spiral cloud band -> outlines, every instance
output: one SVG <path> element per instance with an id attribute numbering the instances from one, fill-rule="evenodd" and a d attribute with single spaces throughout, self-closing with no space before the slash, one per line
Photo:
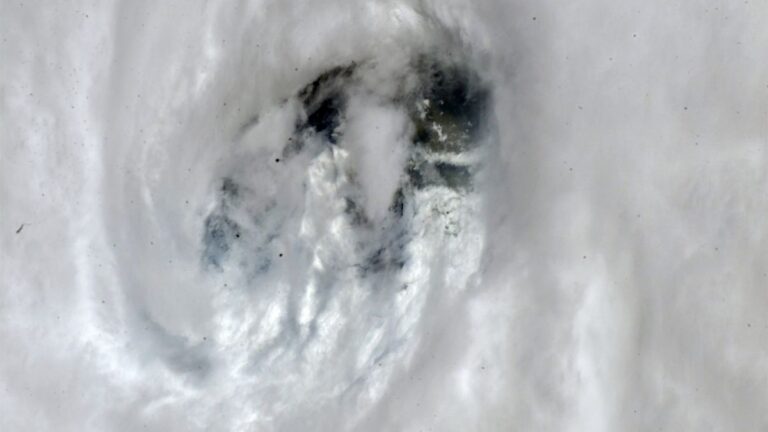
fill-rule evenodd
<path id="1" fill-rule="evenodd" d="M 760 431 L 768 429 L 768 246 L 766 242 L 768 113 L 768 6 L 759 2 L 662 1 L 328 0 L 30 2 L 2 0 L 0 28 L 0 431 Z"/>

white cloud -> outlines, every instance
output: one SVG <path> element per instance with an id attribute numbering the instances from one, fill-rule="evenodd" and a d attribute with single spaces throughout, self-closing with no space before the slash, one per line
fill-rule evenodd
<path id="1" fill-rule="evenodd" d="M 765 214 L 768 207 L 764 167 L 768 102 L 766 7 L 758 3 L 591 1 L 572 3 L 482 0 L 349 2 L 256 1 L 240 5 L 201 2 L 147 5 L 136 2 L 56 4 L 7 3 L 0 20 L 0 431 L 365 430 L 761 430 L 768 426 L 766 378 Z M 408 192 L 402 220 L 388 210 L 398 187 L 407 181 L 415 126 L 402 95 L 413 95 L 417 80 L 411 61 L 425 51 L 443 61 L 451 58 L 476 70 L 493 95 L 485 144 L 469 155 L 424 155 L 426 183 L 440 181 L 440 172 L 472 178 L 470 189 L 414 188 Z M 357 63 L 337 147 L 309 128 L 296 132 L 306 109 L 295 94 L 326 70 Z M 218 270 L 205 267 L 205 218 L 217 211 L 232 220 L 214 233 L 228 239 Z M 235 182 L 239 192 L 222 199 L 225 176 Z M 305 146 L 296 153 L 283 151 L 288 143 Z"/>
<path id="2" fill-rule="evenodd" d="M 363 99 L 353 98 L 349 107 L 350 114 L 346 126 L 345 135 L 342 145 L 349 149 L 357 175 L 364 191 L 366 213 L 372 216 L 373 220 L 378 222 L 385 216 L 403 176 L 411 130 L 408 127 L 407 114 L 401 109 L 379 105 Z"/>

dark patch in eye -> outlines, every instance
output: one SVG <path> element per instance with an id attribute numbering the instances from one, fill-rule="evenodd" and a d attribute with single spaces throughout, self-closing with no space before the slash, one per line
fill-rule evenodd
<path id="1" fill-rule="evenodd" d="M 224 260 L 227 256 L 233 242 L 241 236 L 240 227 L 231 219 L 225 215 L 217 214 L 212 214 L 205 219 L 203 240 L 204 248 L 203 257 L 206 264 L 219 268 Z"/>
<path id="2" fill-rule="evenodd" d="M 422 58 L 416 62 L 421 78 L 422 86 L 416 97 L 412 117 L 415 128 L 413 139 L 414 144 L 434 152 L 450 152 L 455 153 L 467 150 L 480 135 L 489 102 L 489 91 L 479 84 L 479 78 L 466 67 L 461 65 L 447 64 Z"/>
<path id="3" fill-rule="evenodd" d="M 474 136 L 478 129 L 486 110 L 488 99 L 488 91 L 478 86 L 478 78 L 471 73 L 467 68 L 453 65 L 442 67 L 433 63 L 430 67 L 430 81 L 424 96 L 432 102 L 431 110 L 437 115 L 449 116 L 463 130 Z"/>
<path id="4" fill-rule="evenodd" d="M 337 66 L 323 73 L 301 90 L 298 95 L 301 101 L 306 105 L 308 105 L 316 102 L 323 97 L 323 91 L 328 88 L 336 84 L 338 84 L 340 79 L 350 78 L 355 70 L 356 66 L 354 63 L 348 66 Z"/>
<path id="5" fill-rule="evenodd" d="M 413 140 L 415 144 L 420 145 L 424 145 L 435 139 L 433 132 L 428 127 L 427 123 L 423 121 L 417 121 Z"/>
<path id="6" fill-rule="evenodd" d="M 442 179 L 441 173 L 437 170 L 434 163 L 423 161 L 413 161 L 409 166 L 407 172 L 413 186 L 418 189 L 422 189 L 429 186 L 442 185 L 446 183 Z"/>
<path id="7" fill-rule="evenodd" d="M 487 87 L 482 85 L 478 76 L 467 66 L 456 63 L 446 63 L 423 55 L 414 62 L 420 81 L 420 85 L 411 98 L 412 105 L 410 115 L 414 129 L 412 141 L 417 150 L 413 152 L 407 168 L 407 172 L 410 183 L 416 190 L 432 186 L 443 186 L 455 189 L 469 188 L 471 184 L 472 172 L 469 166 L 456 164 L 442 159 L 444 155 L 466 152 L 479 143 L 490 99 L 490 93 Z"/>
<path id="8" fill-rule="evenodd" d="M 466 166 L 459 165 L 443 162 L 436 162 L 434 166 L 439 175 L 448 187 L 455 189 L 464 188 L 469 186 L 471 178 L 471 174 L 469 168 Z"/>
<path id="9" fill-rule="evenodd" d="M 298 92 L 298 96 L 303 105 L 307 116 L 306 120 L 297 126 L 298 131 L 310 128 L 327 139 L 330 143 L 336 143 L 338 138 L 335 130 L 340 126 L 346 104 L 346 98 L 343 87 L 355 71 L 356 65 L 340 66 L 325 72 Z"/>
<path id="10" fill-rule="evenodd" d="M 390 211 L 399 218 L 403 217 L 404 212 L 405 198 L 402 188 L 398 188 L 395 193 L 393 201 L 390 207 Z"/>
<path id="11" fill-rule="evenodd" d="M 412 162 L 409 166 L 407 171 L 412 185 L 419 190 L 429 186 L 445 186 L 454 189 L 460 189 L 469 187 L 471 183 L 471 179 L 472 175 L 469 167 L 446 162 L 430 162 L 423 161 L 419 162 Z"/>
<path id="12" fill-rule="evenodd" d="M 341 95 L 335 93 L 330 95 L 325 99 L 308 115 L 307 122 L 307 126 L 311 127 L 318 133 L 323 135 L 326 139 L 332 143 L 336 143 L 337 139 L 335 132 L 340 124 L 340 120 L 345 103 Z"/>

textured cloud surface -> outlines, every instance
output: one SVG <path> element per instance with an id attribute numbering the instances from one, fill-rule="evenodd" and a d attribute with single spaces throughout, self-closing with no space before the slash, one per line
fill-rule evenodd
<path id="1" fill-rule="evenodd" d="M 768 113 L 768 7 L 759 2 L 655 1 L 524 2 L 520 1 L 280 1 L 225 2 L 2 2 L 0 38 L 0 431 L 628 431 L 667 430 L 759 431 L 768 428 L 768 248 L 766 241 Z"/>

